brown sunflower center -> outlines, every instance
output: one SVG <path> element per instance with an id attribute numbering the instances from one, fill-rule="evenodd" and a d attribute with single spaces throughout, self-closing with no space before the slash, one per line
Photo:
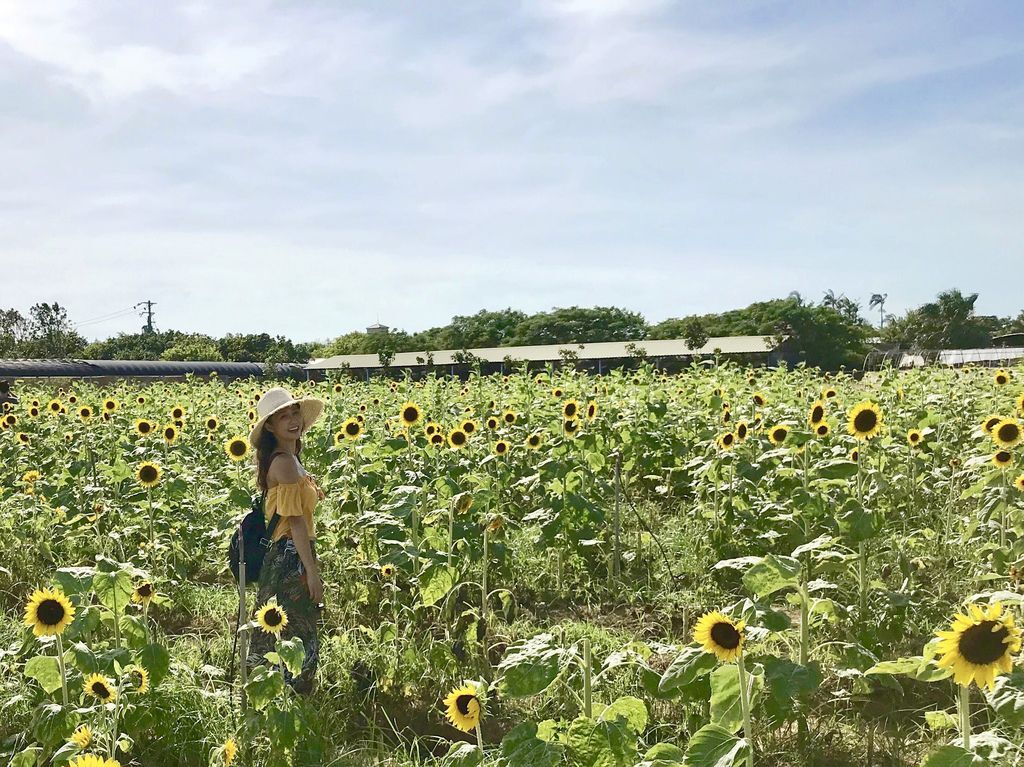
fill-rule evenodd
<path id="1" fill-rule="evenodd" d="M 505 421 L 509 423 L 513 423 L 516 417 L 514 413 L 509 413 L 504 416 Z"/>
<path id="2" fill-rule="evenodd" d="M 1000 621 L 986 620 L 963 631 L 958 642 L 958 651 L 968 662 L 979 665 L 985 665 L 997 661 L 1007 651 L 1007 645 L 1003 642 L 1008 636 L 1008 630 Z"/>
<path id="3" fill-rule="evenodd" d="M 351 436 L 356 436 L 359 432 L 359 427 L 358 423 L 349 423 L 346 427 L 346 433 Z"/>
<path id="4" fill-rule="evenodd" d="M 1001 450 L 996 453 L 995 458 L 996 462 L 1000 464 L 1005 464 L 1009 463 L 1012 459 L 1012 455 L 1009 451 Z"/>
<path id="5" fill-rule="evenodd" d="M 540 441 L 539 437 L 533 436 L 532 435 L 529 439 L 529 444 L 532 446 L 536 446 L 538 445 Z"/>
<path id="6" fill-rule="evenodd" d="M 92 685 L 90 689 L 93 694 L 101 698 L 105 698 L 109 696 L 109 691 L 104 682 L 97 680 Z"/>
<path id="7" fill-rule="evenodd" d="M 139 474 L 140 478 L 143 482 L 152 482 L 156 480 L 157 476 L 156 468 L 152 466 L 143 466 L 140 470 Z"/>
<path id="8" fill-rule="evenodd" d="M 564 409 L 564 412 L 567 417 L 571 417 L 575 414 L 577 409 L 575 403 L 567 403 Z"/>
<path id="9" fill-rule="evenodd" d="M 998 438 L 1003 442 L 1015 442 L 1020 436 L 1020 428 L 1018 424 L 1011 422 L 1004 423 L 998 428 L 997 433 Z"/>
<path id="10" fill-rule="evenodd" d="M 39 605 L 37 609 L 37 616 L 40 622 L 48 626 L 53 626 L 58 624 L 64 619 L 66 612 L 64 606 L 58 601 L 54 599 L 45 599 Z"/>
<path id="11" fill-rule="evenodd" d="M 268 626 L 275 627 L 281 624 L 282 618 L 280 611 L 275 608 L 271 608 L 264 614 L 264 621 Z"/>
<path id="12" fill-rule="evenodd" d="M 151 425 L 147 422 L 141 422 L 138 426 L 139 432 L 144 434 L 149 432 L 151 429 Z"/>
<path id="13" fill-rule="evenodd" d="M 861 433 L 865 433 L 874 429 L 877 423 L 877 416 L 875 412 L 868 409 L 863 409 L 854 417 L 854 428 Z"/>
<path id="14" fill-rule="evenodd" d="M 719 646 L 728 650 L 735 649 L 739 645 L 741 637 L 740 632 L 731 623 L 723 622 L 718 622 L 711 628 L 710 635 L 713 641 Z"/>
<path id="15" fill-rule="evenodd" d="M 153 589 L 151 583 L 143 583 L 136 589 L 136 593 L 142 598 L 147 598 L 151 597 L 153 593 Z"/>
<path id="16" fill-rule="evenodd" d="M 507 450 L 507 446 L 504 442 L 499 442 L 496 446 L 496 451 L 499 453 L 503 453 Z"/>
<path id="17" fill-rule="evenodd" d="M 246 451 L 246 447 L 244 442 L 240 440 L 234 440 L 231 444 L 229 449 L 232 455 L 236 456 L 240 456 L 244 455 Z"/>
<path id="18" fill-rule="evenodd" d="M 475 700 L 475 696 L 468 694 L 463 694 L 458 696 L 457 697 L 455 703 L 457 710 L 464 716 L 468 716 L 470 712 L 470 703 Z"/>
<path id="19" fill-rule="evenodd" d="M 1001 385 L 1005 384 L 1007 381 L 1007 377 L 1003 375 L 1000 375 L 996 376 L 996 382 Z"/>
<path id="20" fill-rule="evenodd" d="M 824 410 L 822 406 L 818 405 L 813 408 L 811 412 L 811 419 L 813 423 L 817 423 L 823 419 L 824 415 Z"/>
<path id="21" fill-rule="evenodd" d="M 433 434 L 431 437 L 431 444 L 440 444 L 445 440 L 441 434 Z"/>
<path id="22" fill-rule="evenodd" d="M 165 438 L 169 439 L 173 439 L 176 435 L 176 430 L 172 428 L 168 428 L 164 430 L 164 434 Z"/>
<path id="23" fill-rule="evenodd" d="M 778 442 L 784 441 L 788 433 L 786 429 L 782 428 L 778 428 L 773 431 L 773 438 Z"/>
<path id="24" fill-rule="evenodd" d="M 466 439 L 465 434 L 461 432 L 454 432 L 451 436 L 451 440 L 454 445 L 460 445 L 464 443 Z"/>
<path id="25" fill-rule="evenodd" d="M 747 428 L 746 424 L 739 424 L 737 428 L 737 434 L 740 438 L 744 438 L 746 436 L 748 428 Z"/>
<path id="26" fill-rule="evenodd" d="M 998 417 L 994 417 L 987 420 L 984 427 L 986 431 L 991 431 L 999 423 L 1000 419 Z"/>
<path id="27" fill-rule="evenodd" d="M 414 422 L 418 416 L 418 411 L 412 407 L 408 407 L 403 410 L 402 416 L 405 421 L 410 422 Z"/>
<path id="28" fill-rule="evenodd" d="M 177 408 L 172 411 L 172 416 L 177 419 L 179 419 L 183 417 L 183 410 L 179 408 Z"/>
<path id="29" fill-rule="evenodd" d="M 727 446 L 732 444 L 734 437 L 732 433 L 728 433 L 723 436 L 723 444 Z"/>
<path id="30" fill-rule="evenodd" d="M 475 425 L 471 422 L 467 422 L 463 425 L 463 429 L 467 434 L 472 433 L 475 429 Z"/>
<path id="31" fill-rule="evenodd" d="M 576 422 L 572 420 L 567 420 L 565 423 L 565 431 L 572 432 L 576 430 L 577 426 Z"/>
<path id="32" fill-rule="evenodd" d="M 211 418 L 207 420 L 207 424 L 206 424 L 208 429 L 214 429 L 218 426 L 216 419 Z"/>

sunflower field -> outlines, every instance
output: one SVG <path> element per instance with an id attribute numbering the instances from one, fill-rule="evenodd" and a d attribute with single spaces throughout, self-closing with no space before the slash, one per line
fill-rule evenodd
<path id="1" fill-rule="evenodd" d="M 1024 672 L 1020 658 L 1024 597 L 1024 370 L 971 368 L 826 376 L 812 370 L 754 369 L 725 364 L 667 376 L 648 366 L 596 378 L 568 370 L 486 377 L 286 383 L 292 392 L 325 400 L 325 413 L 303 438 L 301 460 L 327 494 L 316 509 L 318 550 L 325 591 L 318 678 L 310 695 L 293 693 L 283 672 L 300 667 L 306 650 L 288 631 L 286 611 L 271 605 L 256 614 L 253 587 L 243 608 L 227 562 L 227 547 L 255 492 L 253 454 L 246 439 L 265 380 L 19 386 L 20 403 L 0 413 L 0 762 L 15 765 L 368 765 L 474 767 L 728 767 L 732 765 L 1015 765 L 1024 763 Z M 254 632 L 273 633 L 275 650 L 245 679 L 237 656 Z"/>

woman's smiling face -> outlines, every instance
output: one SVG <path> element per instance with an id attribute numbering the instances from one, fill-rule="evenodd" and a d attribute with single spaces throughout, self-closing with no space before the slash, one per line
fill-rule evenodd
<path id="1" fill-rule="evenodd" d="M 296 440 L 300 438 L 303 425 L 303 419 L 298 402 L 272 415 L 266 422 L 266 427 L 280 440 Z"/>

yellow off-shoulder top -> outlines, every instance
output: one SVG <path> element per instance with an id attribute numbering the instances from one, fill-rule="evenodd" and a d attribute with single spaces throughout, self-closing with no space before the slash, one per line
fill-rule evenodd
<path id="1" fill-rule="evenodd" d="M 318 501 L 324 499 L 325 495 L 311 475 L 305 474 L 297 482 L 279 484 L 270 488 L 267 494 L 265 506 L 265 520 L 268 527 L 275 510 L 280 516 L 272 536 L 272 542 L 291 537 L 291 528 L 290 517 L 303 516 L 311 539 L 315 537 L 313 511 Z"/>

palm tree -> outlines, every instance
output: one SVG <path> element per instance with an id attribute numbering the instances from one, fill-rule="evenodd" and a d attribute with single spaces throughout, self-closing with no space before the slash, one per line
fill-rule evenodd
<path id="1" fill-rule="evenodd" d="M 873 293 L 869 302 L 869 308 L 873 309 L 877 306 L 880 312 L 880 331 L 884 326 L 885 317 L 884 310 L 884 304 L 887 298 L 887 294 Z"/>

